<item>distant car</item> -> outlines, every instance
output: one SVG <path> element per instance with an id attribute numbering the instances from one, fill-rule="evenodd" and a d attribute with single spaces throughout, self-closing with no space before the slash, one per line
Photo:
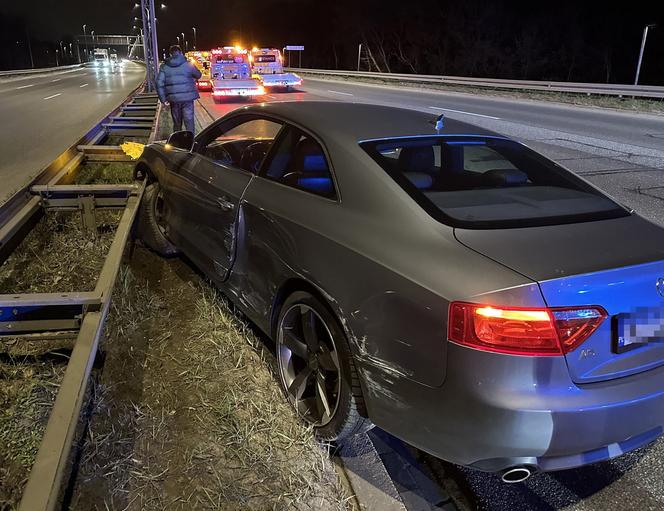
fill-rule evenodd
<path id="1" fill-rule="evenodd" d="M 410 443 L 448 461 L 486 471 L 503 472 L 503 481 L 521 481 L 534 471 L 554 471 L 608 459 L 652 442 L 664 432 L 664 230 L 628 210 L 587 182 L 518 142 L 459 121 L 437 120 L 425 113 L 379 106 L 333 102 L 284 102 L 243 107 L 221 118 L 195 138 L 185 131 L 146 147 L 136 171 L 150 180 L 142 206 L 141 229 L 146 243 L 163 255 L 187 254 L 275 344 L 281 382 L 291 403 L 322 439 L 339 440 L 375 424 Z"/>

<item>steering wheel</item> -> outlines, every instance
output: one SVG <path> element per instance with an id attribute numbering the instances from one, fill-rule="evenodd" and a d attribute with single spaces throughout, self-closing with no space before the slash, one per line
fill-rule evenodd
<path id="1" fill-rule="evenodd" d="M 272 141 L 263 140 L 263 141 L 254 142 L 246 147 L 243 151 L 239 163 L 239 167 L 253 173 L 257 173 L 261 163 L 266 155 L 272 142 Z"/>

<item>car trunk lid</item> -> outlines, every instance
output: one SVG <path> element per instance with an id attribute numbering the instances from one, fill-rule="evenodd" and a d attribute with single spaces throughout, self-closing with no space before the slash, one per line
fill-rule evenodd
<path id="1" fill-rule="evenodd" d="M 538 282 L 548 307 L 566 307 L 598 305 L 604 308 L 609 316 L 587 340 L 566 356 L 571 378 L 578 383 L 588 383 L 626 376 L 664 364 L 664 319 L 664 271 L 664 237 L 660 228 L 635 215 L 624 218 L 584 223 L 516 229 L 475 230 L 455 229 L 455 235 L 459 241 L 470 248 Z M 649 338 L 650 342 L 638 344 L 632 343 L 638 336 Z"/>

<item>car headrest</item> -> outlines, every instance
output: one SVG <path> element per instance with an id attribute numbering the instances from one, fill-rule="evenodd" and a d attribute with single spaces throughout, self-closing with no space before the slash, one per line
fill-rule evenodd
<path id="1" fill-rule="evenodd" d="M 433 170 L 435 162 L 433 146 L 429 145 L 418 147 L 403 147 L 400 152 L 398 160 L 399 168 L 404 172 L 418 172 L 431 173 Z"/>
<path id="2" fill-rule="evenodd" d="M 517 186 L 525 184 L 528 182 L 528 177 L 526 173 L 517 169 L 492 169 L 482 174 L 482 180 L 494 186 Z"/>
<path id="3" fill-rule="evenodd" d="M 403 175 L 417 188 L 421 190 L 430 189 L 433 183 L 433 177 L 429 174 L 418 172 L 404 172 Z"/>
<path id="4" fill-rule="evenodd" d="M 294 168 L 295 172 L 308 173 L 323 172 L 328 171 L 328 166 L 322 149 L 318 143 L 311 139 L 307 138 L 298 142 L 294 152 Z"/>

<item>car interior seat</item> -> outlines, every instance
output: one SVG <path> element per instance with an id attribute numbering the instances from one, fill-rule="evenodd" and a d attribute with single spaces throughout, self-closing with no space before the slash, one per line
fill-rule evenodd
<path id="1" fill-rule="evenodd" d="M 334 188 L 331 176 L 325 156 L 319 144 L 310 138 L 304 138 L 297 143 L 294 153 L 293 171 L 299 187 L 319 194 L 328 195 L 333 192 Z"/>

